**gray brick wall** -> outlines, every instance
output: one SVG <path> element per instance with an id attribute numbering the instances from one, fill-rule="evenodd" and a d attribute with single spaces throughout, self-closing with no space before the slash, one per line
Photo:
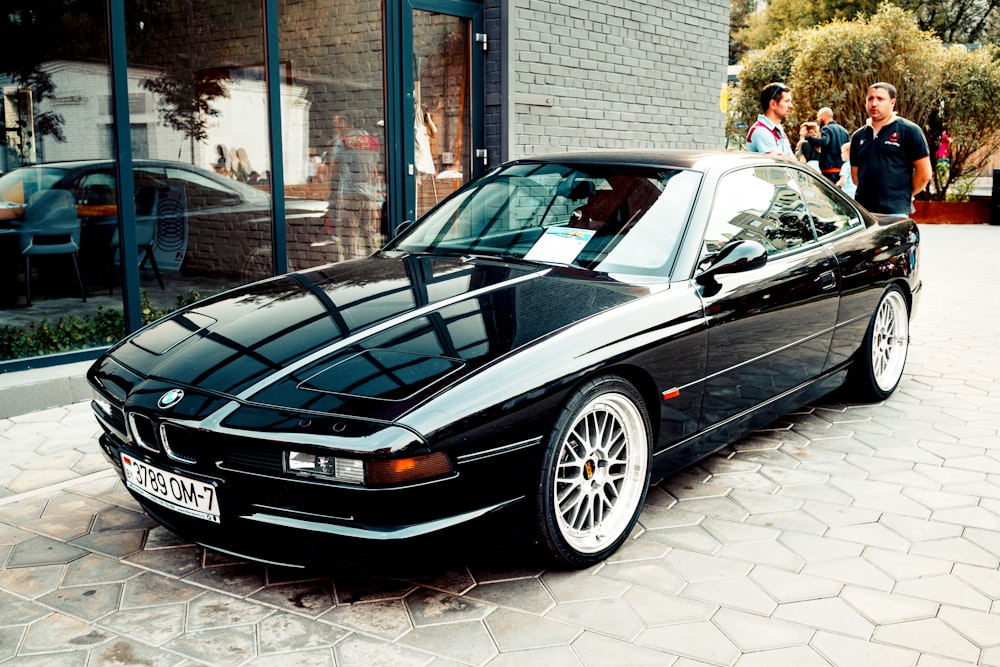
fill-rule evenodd
<path id="1" fill-rule="evenodd" d="M 513 120 L 510 157 L 587 148 L 721 148 L 724 144 L 724 116 L 719 110 L 719 94 L 726 80 L 729 4 L 720 0 L 635 1 L 631 0 L 487 0 L 486 25 L 492 41 L 499 44 L 502 11 L 506 10 L 511 32 L 512 59 L 494 49 L 488 58 L 486 127 L 492 162 L 504 138 L 504 102 L 514 103 L 514 110 L 505 117 Z M 506 63 L 511 63 L 510 91 L 501 91 L 499 72 Z"/>

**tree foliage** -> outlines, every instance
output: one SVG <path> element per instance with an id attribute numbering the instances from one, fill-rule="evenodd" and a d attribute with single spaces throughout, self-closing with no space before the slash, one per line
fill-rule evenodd
<path id="1" fill-rule="evenodd" d="M 974 43 L 989 39 L 995 33 L 1000 14 L 1000 0 L 938 0 L 931 2 L 924 0 L 897 0 L 900 6 L 912 12 L 916 18 L 921 29 L 932 32 L 947 43 Z"/>
<path id="2" fill-rule="evenodd" d="M 220 112 L 210 105 L 214 99 L 228 97 L 226 83 L 228 76 L 224 69 L 207 69 L 195 70 L 188 67 L 179 67 L 166 70 L 156 77 L 142 81 L 143 88 L 157 95 L 158 109 L 165 125 L 180 132 L 185 136 L 197 142 L 208 138 L 207 129 L 210 118 L 218 116 Z"/>
<path id="3" fill-rule="evenodd" d="M 946 48 L 932 32 L 921 30 L 913 14 L 886 2 L 872 16 L 860 16 L 853 21 L 837 20 L 803 31 L 788 31 L 763 50 L 745 56 L 733 110 L 739 120 L 749 125 L 759 112 L 758 97 L 760 89 L 770 81 L 783 81 L 793 89 L 794 108 L 785 124 L 791 135 L 803 120 L 812 120 L 820 107 L 832 107 L 836 120 L 852 132 L 866 122 L 865 98 L 870 85 L 877 81 L 888 81 L 898 89 L 896 112 L 924 128 L 933 157 L 945 131 L 951 139 L 950 162 L 934 178 L 933 197 L 943 199 L 954 182 L 981 169 L 1000 142 L 1000 67 L 997 63 L 998 51 L 992 47 L 971 51 L 963 47 Z"/>
<path id="4" fill-rule="evenodd" d="M 731 65 L 736 64 L 743 56 L 747 49 L 745 42 L 741 41 L 738 36 L 749 28 L 749 23 L 757 8 L 756 0 L 731 0 L 729 40 L 729 61 Z"/>
<path id="5" fill-rule="evenodd" d="M 1000 148 L 1000 113 L 997 102 L 1000 98 L 1000 51 L 995 47 L 987 47 L 971 52 L 962 47 L 952 47 L 941 56 L 942 77 L 939 92 L 940 103 L 929 121 L 928 135 L 931 139 L 932 151 L 936 151 L 942 133 L 946 131 L 950 139 L 949 160 L 934 171 L 934 190 L 945 194 L 950 187 L 965 176 L 980 172 Z"/>
<path id="6" fill-rule="evenodd" d="M 920 30 L 910 14 L 895 6 L 884 4 L 876 14 L 849 21 L 840 20 L 800 33 L 797 42 L 796 56 L 787 78 L 794 83 L 792 124 L 814 119 L 816 110 L 824 106 L 832 108 L 838 121 L 851 131 L 866 122 L 865 100 L 868 88 L 875 81 L 885 81 L 894 85 L 898 92 L 897 112 L 921 126 L 925 125 L 935 105 L 939 86 L 941 44 L 932 34 Z M 836 63 L 837 67 L 830 67 L 827 63 Z"/>
<path id="7" fill-rule="evenodd" d="M 879 0 L 770 0 L 762 11 L 751 14 L 741 25 L 732 39 L 739 48 L 759 49 L 765 47 L 785 32 L 805 30 L 826 22 L 839 19 L 851 19 L 860 13 L 870 14 L 876 11 Z"/>
<path id="8" fill-rule="evenodd" d="M 800 31 L 834 20 L 852 20 L 860 14 L 869 15 L 877 13 L 880 0 L 770 0 L 762 11 L 745 13 L 742 8 L 749 0 L 731 0 L 731 15 L 739 15 L 739 20 L 731 22 L 731 59 L 737 60 L 746 50 L 764 48 L 787 30 Z M 946 43 L 974 43 L 996 40 L 1000 37 L 1000 0 L 891 0 L 891 4 L 911 12 L 920 29 L 934 34 Z"/>
<path id="9" fill-rule="evenodd" d="M 767 84 L 774 81 L 787 81 L 796 56 L 799 41 L 792 33 L 787 33 L 762 50 L 750 53 L 744 58 L 739 76 L 739 86 L 732 106 L 735 117 L 747 128 L 761 111 L 759 104 L 759 91 Z"/>

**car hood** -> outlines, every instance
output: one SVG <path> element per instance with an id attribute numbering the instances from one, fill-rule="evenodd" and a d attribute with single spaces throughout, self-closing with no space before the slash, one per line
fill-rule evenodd
<path id="1" fill-rule="evenodd" d="M 376 256 L 282 276 L 219 295 L 175 313 L 126 338 L 97 363 L 92 376 L 115 388 L 123 401 L 141 382 L 158 391 L 175 386 L 218 398 L 236 398 L 244 404 L 391 421 L 480 368 L 577 322 L 635 299 L 646 290 L 580 270 L 486 261 L 410 256 Z"/>

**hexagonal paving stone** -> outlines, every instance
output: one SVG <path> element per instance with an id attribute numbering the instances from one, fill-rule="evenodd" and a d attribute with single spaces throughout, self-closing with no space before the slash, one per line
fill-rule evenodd
<path id="1" fill-rule="evenodd" d="M 419 589 L 404 599 L 404 603 L 409 611 L 415 627 L 460 622 L 483 619 L 495 609 L 494 605 L 429 589 Z"/>
<path id="2" fill-rule="evenodd" d="M 121 595 L 123 584 L 119 583 L 61 588 L 38 598 L 39 602 L 77 618 L 93 622 L 117 610 Z"/>
<path id="3" fill-rule="evenodd" d="M 7 566 L 16 568 L 25 567 L 34 567 L 53 564 L 65 564 L 82 557 L 88 553 L 84 550 L 46 537 L 35 537 L 15 545 L 7 562 Z"/>

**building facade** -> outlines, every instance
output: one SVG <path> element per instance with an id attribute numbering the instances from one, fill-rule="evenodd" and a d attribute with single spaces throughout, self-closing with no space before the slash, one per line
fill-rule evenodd
<path id="1" fill-rule="evenodd" d="M 415 219 L 493 163 L 534 154 L 596 148 L 723 148 L 725 140 L 719 94 L 726 81 L 729 5 L 718 0 L 264 0 L 109 0 L 105 3 L 47 3 L 44 16 L 27 0 L 14 0 L 0 35 L 19 57 L 0 63 L 0 83 L 4 92 L 0 206 L 13 213 L 42 188 L 67 188 L 75 194 L 80 223 L 78 258 L 89 299 L 86 306 L 60 279 L 46 287 L 45 275 L 66 273 L 55 258 L 23 268 L 14 234 L 0 235 L 9 268 L 0 327 L 24 321 L 38 305 L 63 300 L 77 311 L 97 307 L 96 295 L 111 292 L 129 330 L 141 326 L 142 297 L 174 301 L 178 285 L 195 285 L 201 295 L 281 272 L 364 256 L 378 247 L 403 222 Z M 16 350 L 0 360 L 0 369 L 22 368 L 27 362 Z M 59 180 L 39 175 L 40 164 L 61 168 Z M 24 309 L 27 282 L 33 287 L 33 306 Z"/>

